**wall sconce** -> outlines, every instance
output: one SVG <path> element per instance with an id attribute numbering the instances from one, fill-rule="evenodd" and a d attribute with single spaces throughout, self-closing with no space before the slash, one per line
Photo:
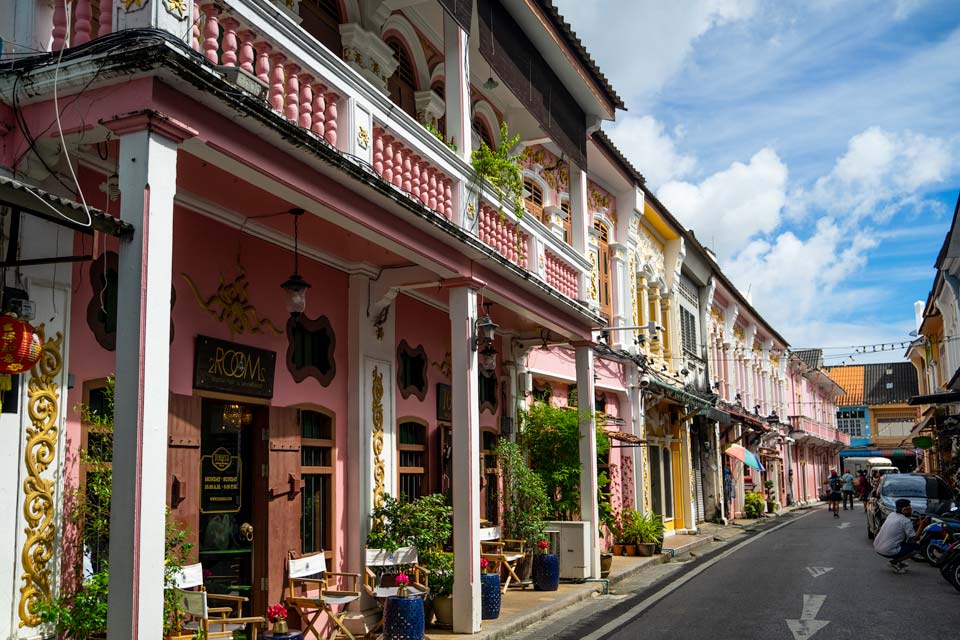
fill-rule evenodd
<path id="1" fill-rule="evenodd" d="M 288 211 L 294 218 L 294 273 L 285 281 L 280 285 L 286 291 L 287 304 L 286 304 L 288 312 L 295 316 L 301 314 L 305 310 L 306 302 L 306 291 L 311 285 L 300 276 L 298 268 L 299 251 L 298 242 L 298 229 L 300 216 L 304 215 L 304 210 L 299 208 L 295 208 Z"/>
<path id="2" fill-rule="evenodd" d="M 472 346 L 473 350 L 478 352 L 478 363 L 481 370 L 488 372 L 495 370 L 496 366 L 496 351 L 493 346 L 496 332 L 498 325 L 491 320 L 489 313 L 489 308 L 492 303 L 484 303 L 485 316 L 477 320 L 475 327 L 475 332 L 472 342 Z"/>

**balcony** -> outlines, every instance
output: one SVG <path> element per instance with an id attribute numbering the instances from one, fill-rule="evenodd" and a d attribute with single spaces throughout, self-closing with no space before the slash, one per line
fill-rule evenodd
<path id="1" fill-rule="evenodd" d="M 455 236 L 502 262 L 504 266 L 541 282 L 573 301 L 588 297 L 581 289 L 591 276 L 591 262 L 559 238 L 536 217 L 515 211 L 510 203 L 501 201 L 487 184 L 481 184 L 470 165 L 340 57 L 303 29 L 289 10 L 268 0 L 230 0 L 194 4 L 194 13 L 200 17 L 191 27 L 184 26 L 185 42 L 206 63 L 208 71 L 235 85 L 237 92 L 263 102 L 280 118 L 298 126 L 313 138 L 379 177 L 385 185 L 438 220 L 460 227 Z M 92 0 L 55 0 L 53 13 L 37 13 L 38 32 L 51 34 L 47 40 L 53 50 L 78 45 L 111 32 L 115 2 L 100 0 L 95 29 L 91 24 Z"/>
<path id="2" fill-rule="evenodd" d="M 792 431 L 794 432 L 798 431 L 828 443 L 839 443 L 845 446 L 849 446 L 850 442 L 850 436 L 832 427 L 823 424 L 805 416 L 790 416 L 789 419 Z"/>

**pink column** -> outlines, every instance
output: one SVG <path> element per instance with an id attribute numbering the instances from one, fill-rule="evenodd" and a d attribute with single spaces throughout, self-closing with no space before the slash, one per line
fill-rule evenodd
<path id="1" fill-rule="evenodd" d="M 111 33 L 112 29 L 113 0 L 100 0 L 100 9 L 98 21 L 99 22 L 98 33 L 97 32 L 98 37 Z"/>
<path id="2" fill-rule="evenodd" d="M 239 56 L 239 64 L 240 68 L 249 73 L 254 75 L 254 63 L 256 59 L 256 53 L 253 43 L 256 37 L 255 32 L 248 30 L 243 30 L 238 33 L 241 42 Z"/>
<path id="3" fill-rule="evenodd" d="M 320 137 L 324 137 L 325 129 L 325 118 L 326 104 L 325 95 L 327 88 L 322 84 L 315 84 L 313 87 L 313 98 L 312 125 L 311 130 Z"/>
<path id="4" fill-rule="evenodd" d="M 205 58 L 213 64 L 218 64 L 219 60 L 219 56 L 218 52 L 219 44 L 218 40 L 220 35 L 218 10 L 215 4 L 207 4 L 202 7 L 205 13 L 206 18 L 203 31 L 204 38 L 203 45 L 203 50 Z"/>
<path id="5" fill-rule="evenodd" d="M 284 105 L 284 63 L 287 59 L 283 54 L 275 53 L 270 56 L 271 71 L 270 76 L 270 85 L 268 101 L 272 109 L 282 113 Z"/>
<path id="6" fill-rule="evenodd" d="M 221 41 L 221 50 L 222 48 L 221 62 L 224 66 L 233 67 L 237 65 L 238 57 L 238 50 L 239 46 L 236 29 L 240 26 L 239 22 L 230 16 L 222 20 L 223 33 Z"/>
<path id="7" fill-rule="evenodd" d="M 325 125 L 324 126 L 325 132 L 324 137 L 331 145 L 336 146 L 337 140 L 337 128 L 338 108 L 337 104 L 338 98 L 337 94 L 331 92 L 327 94 L 326 99 Z"/>
<path id="8" fill-rule="evenodd" d="M 77 46 L 90 41 L 92 24 L 91 21 L 92 13 L 92 9 L 90 5 L 90 0 L 74 0 L 74 13 L 75 17 L 74 28 L 74 35 L 72 41 L 72 46 Z"/>
<path id="9" fill-rule="evenodd" d="M 393 146 L 393 138 L 388 134 L 383 134 L 383 171 L 382 175 L 383 179 L 389 183 L 393 183 L 393 161 L 394 157 Z"/>
<path id="10" fill-rule="evenodd" d="M 384 151 L 383 146 L 383 131 L 378 127 L 373 127 L 373 163 L 374 169 L 377 174 L 382 176 L 384 168 L 383 163 L 383 155 Z"/>
<path id="11" fill-rule="evenodd" d="M 310 74 L 302 74 L 299 79 L 300 91 L 299 124 L 304 129 L 310 130 L 312 126 L 312 116 L 313 96 L 312 83 L 314 79 Z"/>
<path id="12" fill-rule="evenodd" d="M 292 63 L 284 66 L 284 70 L 286 79 L 286 92 L 284 114 L 287 119 L 296 123 L 299 121 L 299 107 L 300 103 L 299 86 L 299 74 L 302 68 L 297 65 Z"/>
<path id="13" fill-rule="evenodd" d="M 393 181 L 394 186 L 399 187 L 403 187 L 406 168 L 404 164 L 404 148 L 401 142 L 395 139 L 393 145 L 394 151 L 393 172 L 394 170 Z"/>
<path id="14" fill-rule="evenodd" d="M 271 65 L 269 57 L 272 49 L 271 45 L 265 42 L 258 42 L 254 44 L 256 52 L 255 75 L 264 83 L 269 85 L 270 81 L 270 73 Z"/>
<path id="15" fill-rule="evenodd" d="M 52 44 L 51 51 L 58 51 L 64 48 L 67 31 L 67 21 L 65 4 L 64 0 L 55 0 L 55 5 L 53 16 Z"/>

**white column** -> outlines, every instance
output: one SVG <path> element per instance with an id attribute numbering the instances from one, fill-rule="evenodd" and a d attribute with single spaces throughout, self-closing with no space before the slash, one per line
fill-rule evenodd
<path id="1" fill-rule="evenodd" d="M 443 18 L 445 83 L 444 87 L 446 120 L 446 137 L 456 145 L 458 155 L 469 163 L 471 158 L 472 131 L 469 73 L 469 36 L 452 17 L 444 11 Z"/>
<path id="2" fill-rule="evenodd" d="M 644 411 L 643 394 L 639 387 L 638 380 L 640 374 L 636 365 L 631 365 L 628 370 L 628 396 L 631 413 L 631 432 L 641 438 L 644 438 Z M 630 506 L 641 512 L 644 512 L 645 488 L 645 469 L 643 453 L 644 446 L 633 446 L 629 451 L 633 459 L 634 473 L 634 505 L 625 505 Z"/>
<path id="3" fill-rule="evenodd" d="M 581 520 L 589 522 L 588 529 L 590 533 L 590 548 L 587 555 L 590 577 L 599 579 L 599 545 L 597 536 L 599 516 L 599 509 L 597 497 L 597 472 L 596 427 L 593 399 L 594 395 L 594 362 L 593 343 L 575 343 L 576 373 L 579 400 L 578 404 L 580 443 L 579 455 L 581 465 L 580 488 L 580 504 Z"/>
<path id="4" fill-rule="evenodd" d="M 569 166 L 569 198 L 572 234 L 572 245 L 574 250 L 583 257 L 589 259 L 588 249 L 589 245 L 587 199 L 587 173 L 570 161 Z M 592 274 L 588 272 L 579 274 L 578 282 L 579 294 L 579 299 L 589 301 L 591 298 L 590 294 Z"/>
<path id="5" fill-rule="evenodd" d="M 480 629 L 481 619 L 480 615 L 479 534 L 480 523 L 479 478 L 479 438 L 478 369 L 477 354 L 472 345 L 472 338 L 477 317 L 477 294 L 475 289 L 467 286 L 450 288 L 449 305 L 451 332 L 453 418 L 453 467 L 456 471 L 456 480 L 453 484 L 453 502 L 454 586 L 453 600 L 454 608 L 453 629 L 455 633 L 477 633 Z"/>
<path id="6" fill-rule="evenodd" d="M 116 388 L 113 481 L 109 556 L 110 574 L 108 634 L 111 638 L 161 639 L 163 625 L 165 509 L 166 504 L 169 361 L 174 196 L 176 189 L 177 146 L 180 141 L 161 136 L 151 123 L 140 129 L 127 129 L 120 139 L 119 179 L 122 196 L 121 219 L 135 226 L 133 237 L 120 242 L 116 351 Z"/>

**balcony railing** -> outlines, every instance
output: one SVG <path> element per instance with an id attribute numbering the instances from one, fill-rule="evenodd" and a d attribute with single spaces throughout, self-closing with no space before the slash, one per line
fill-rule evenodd
<path id="1" fill-rule="evenodd" d="M 789 418 L 792 429 L 805 432 L 829 442 L 839 442 L 845 445 L 850 445 L 850 436 L 832 427 L 823 424 L 805 416 L 790 416 Z"/>
<path id="2" fill-rule="evenodd" d="M 589 279 L 590 259 L 576 252 L 533 216 L 519 214 L 479 182 L 471 166 L 315 38 L 269 0 L 220 0 L 195 4 L 198 17 L 187 38 L 188 44 L 227 78 L 265 102 L 274 112 L 306 130 L 343 154 L 358 158 L 403 195 L 448 221 L 460 225 L 464 231 L 565 296 L 575 300 L 588 297 L 580 289 Z M 51 29 L 53 49 L 76 45 L 111 31 L 112 0 L 100 0 L 97 29 L 89 28 L 90 0 L 55 0 Z"/>

